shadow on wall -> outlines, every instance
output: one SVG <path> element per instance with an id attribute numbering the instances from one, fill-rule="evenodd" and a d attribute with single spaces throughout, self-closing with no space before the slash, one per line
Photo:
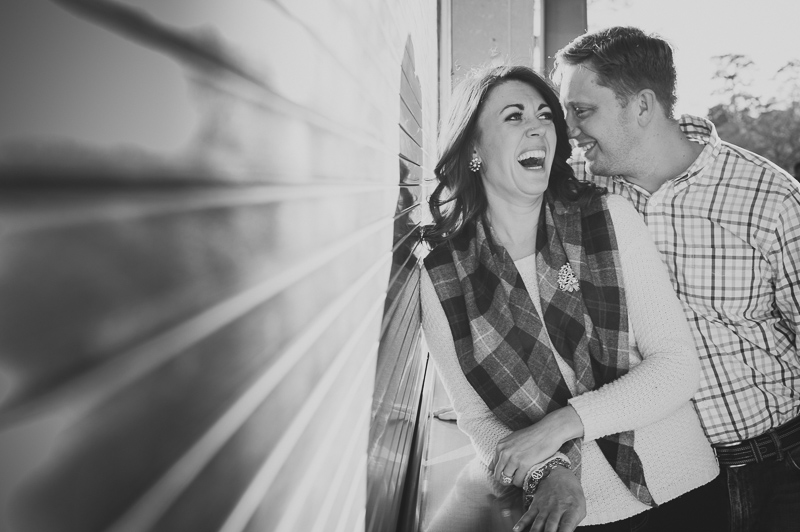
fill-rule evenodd
<path id="1" fill-rule="evenodd" d="M 414 458 L 421 450 L 415 448 L 414 438 L 418 423 L 426 364 L 420 341 L 419 262 L 425 254 L 420 237 L 419 217 L 422 167 L 422 114 L 420 85 L 414 71 L 413 46 L 409 37 L 400 74 L 400 121 L 399 189 L 395 214 L 392 265 L 381 330 L 382 334 L 378 354 L 370 431 L 368 473 L 366 531 L 371 532 L 392 532 L 403 523 L 402 506 L 404 497 L 413 497 L 414 479 L 418 473 L 419 464 Z"/>

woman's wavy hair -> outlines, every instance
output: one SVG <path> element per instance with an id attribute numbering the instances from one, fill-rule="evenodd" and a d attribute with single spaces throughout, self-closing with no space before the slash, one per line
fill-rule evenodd
<path id="1" fill-rule="evenodd" d="M 564 201 L 587 201 L 592 197 L 602 194 L 604 190 L 591 183 L 577 180 L 571 167 L 567 161 L 571 155 L 571 151 L 564 114 L 555 91 L 547 80 L 527 66 L 507 66 L 487 67 L 472 71 L 454 90 L 447 118 L 441 123 L 438 144 L 439 159 L 434 171 L 440 181 L 428 200 L 434 223 L 424 229 L 424 238 L 432 245 L 451 239 L 459 233 L 464 227 L 485 214 L 488 204 L 483 182 L 479 175 L 469 170 L 473 144 L 477 137 L 477 120 L 484 103 L 494 88 L 508 81 L 515 80 L 528 84 L 540 94 L 552 111 L 557 137 L 556 149 L 547 188 L 553 198 Z"/>

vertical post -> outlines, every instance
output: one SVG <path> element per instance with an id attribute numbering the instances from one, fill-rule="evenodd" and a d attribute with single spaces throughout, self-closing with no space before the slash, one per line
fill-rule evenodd
<path id="1" fill-rule="evenodd" d="M 553 67 L 554 57 L 556 52 L 576 37 L 586 32 L 587 28 L 587 0 L 544 0 L 544 36 L 545 74 L 549 74 Z"/>
<path id="2" fill-rule="evenodd" d="M 546 75 L 552 69 L 554 53 L 577 36 L 585 32 L 587 25 L 587 0 L 450 0 L 439 0 L 440 26 L 440 49 L 442 65 L 440 90 L 442 107 L 446 106 L 446 97 L 450 91 L 450 80 L 446 79 L 446 71 L 449 65 L 452 81 L 456 81 L 471 69 L 480 65 L 510 63 L 525 64 Z"/>

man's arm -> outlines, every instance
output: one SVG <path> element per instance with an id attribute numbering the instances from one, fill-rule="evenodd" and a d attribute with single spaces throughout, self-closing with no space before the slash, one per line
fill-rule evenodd
<path id="1" fill-rule="evenodd" d="M 769 259 L 773 269 L 775 282 L 775 300 L 782 317 L 782 322 L 794 337 L 795 359 L 800 361 L 800 356 L 797 336 L 800 331 L 800 191 L 796 191 L 783 200 L 781 212 L 777 215 L 773 252 Z"/>

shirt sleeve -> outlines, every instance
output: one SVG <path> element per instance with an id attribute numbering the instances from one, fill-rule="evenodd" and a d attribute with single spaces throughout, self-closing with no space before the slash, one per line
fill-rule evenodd
<path id="1" fill-rule="evenodd" d="M 431 357 L 457 416 L 457 423 L 460 430 L 469 436 L 480 460 L 487 466 L 493 458 L 498 441 L 511 433 L 510 429 L 495 416 L 469 382 L 463 372 L 457 357 L 451 331 L 445 314 L 427 271 L 423 268 L 421 274 L 422 327 Z"/>
<path id="2" fill-rule="evenodd" d="M 768 256 L 774 273 L 776 305 L 781 314 L 782 322 L 793 341 L 795 362 L 799 362 L 797 335 L 800 328 L 800 189 L 788 196 L 783 202 L 777 217 L 773 250 Z"/>
<path id="3" fill-rule="evenodd" d="M 622 197 L 609 195 L 608 204 L 618 244 L 630 328 L 642 360 L 626 374 L 596 390 L 585 393 L 569 401 L 584 423 L 584 439 L 591 440 L 645 426 L 666 417 L 690 399 L 699 386 L 700 364 L 691 332 L 680 304 L 674 292 L 666 269 L 643 221 L 634 208 Z"/>

